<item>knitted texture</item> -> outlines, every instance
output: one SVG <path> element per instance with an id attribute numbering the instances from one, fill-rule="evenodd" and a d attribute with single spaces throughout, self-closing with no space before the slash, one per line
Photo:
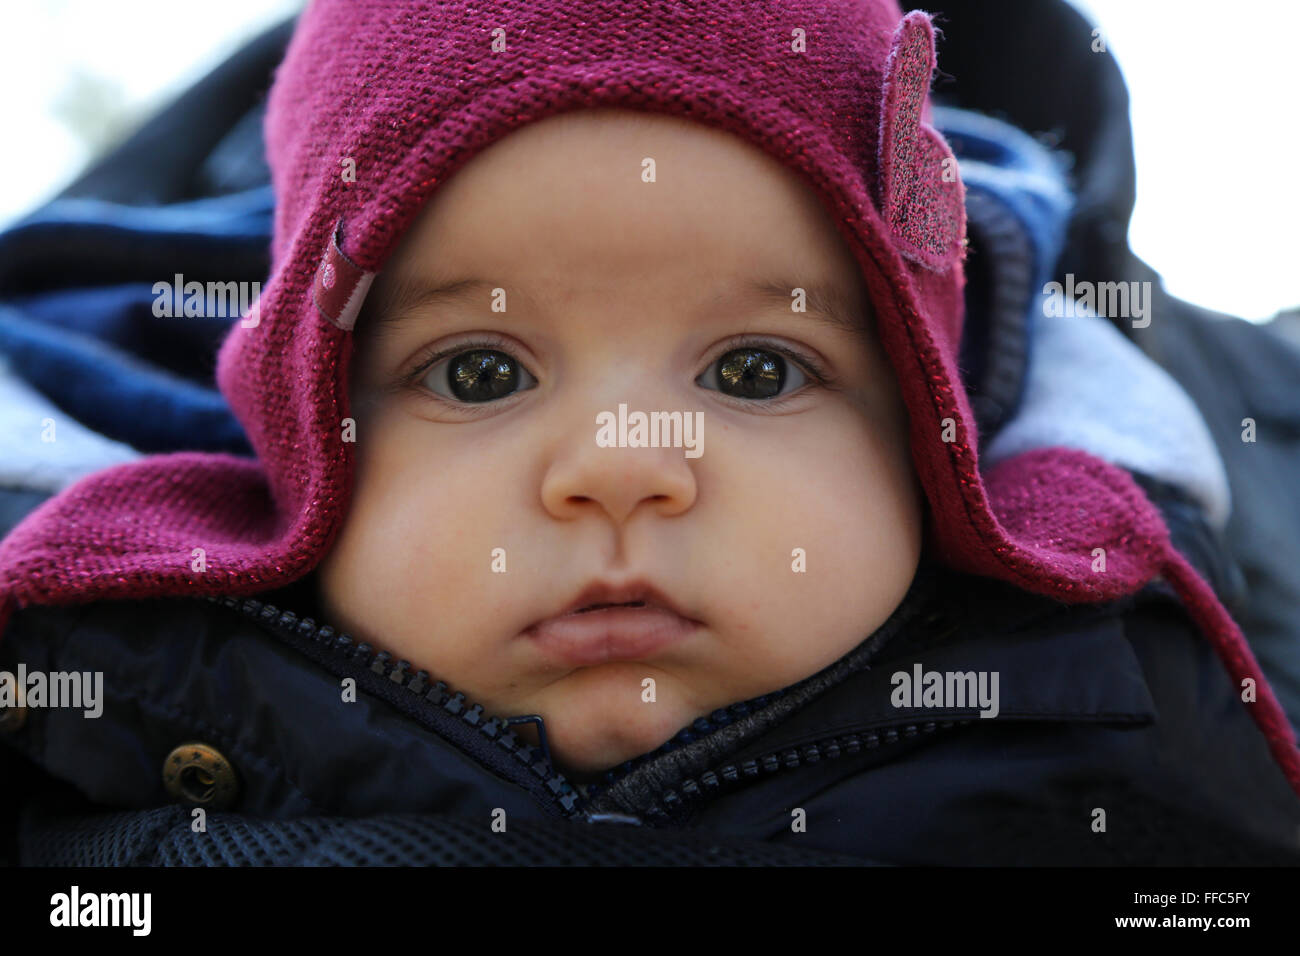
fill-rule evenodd
<path id="1" fill-rule="evenodd" d="M 964 195 L 953 154 L 928 123 L 927 91 L 936 65 L 934 32 L 927 13 L 902 14 L 894 0 L 650 0 L 634 4 L 610 1 L 315 0 L 302 15 L 270 94 L 265 132 L 276 200 L 271 273 L 252 321 L 235 323 L 220 351 L 216 377 L 259 460 L 195 453 L 156 456 L 89 476 L 31 513 L 0 546 L 0 630 L 14 607 L 160 595 L 260 593 L 301 579 L 324 557 L 343 522 L 352 488 L 353 444 L 343 440 L 353 323 L 366 289 L 429 198 L 479 152 L 516 128 L 568 110 L 619 107 L 680 116 L 734 134 L 787 166 L 816 192 L 863 271 L 884 346 L 909 411 L 911 454 L 933 516 L 927 531 L 937 554 L 954 568 L 1075 603 L 1127 595 L 1171 567 L 1200 626 L 1241 672 L 1266 685 L 1239 631 L 1217 603 L 1189 584 L 1157 511 L 1125 472 L 1083 452 L 1046 448 L 1001 462 L 987 479 L 980 473 L 974 417 L 956 367 L 963 315 Z M 1292 784 L 1300 791 L 1300 756 L 1269 693 L 1251 707 Z M 1105 551 L 1105 571 L 1094 569 L 1098 548 Z"/>

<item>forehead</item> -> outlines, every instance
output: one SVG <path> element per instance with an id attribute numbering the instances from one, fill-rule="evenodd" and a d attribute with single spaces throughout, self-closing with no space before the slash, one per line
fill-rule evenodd
<path id="1" fill-rule="evenodd" d="M 589 287 L 593 284 L 635 296 L 654 286 L 677 290 L 702 308 L 803 306 L 809 319 L 839 330 L 860 330 L 870 308 L 858 265 L 817 195 L 796 173 L 733 134 L 681 118 L 619 109 L 601 109 L 562 114 L 519 128 L 476 155 L 441 187 L 419 214 L 379 277 L 366 310 L 372 331 L 388 332 L 433 311 L 436 306 L 483 304 L 493 288 L 505 288 L 544 309 L 541 289 Z"/>

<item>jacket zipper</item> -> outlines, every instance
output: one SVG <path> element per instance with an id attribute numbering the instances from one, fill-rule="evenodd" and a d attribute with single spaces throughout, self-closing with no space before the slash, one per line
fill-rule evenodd
<path id="1" fill-rule="evenodd" d="M 866 751 L 878 750 L 909 740 L 972 723 L 974 719 L 964 719 L 883 726 L 875 730 L 837 735 L 795 748 L 789 747 L 701 773 L 698 777 L 688 778 L 664 792 L 657 803 L 645 811 L 646 820 L 652 824 L 676 824 L 692 808 L 696 809 L 739 785 L 755 782 L 774 773 Z M 616 778 L 604 782 L 599 790 L 587 794 L 590 800 L 626 774 L 621 772 Z"/>
<path id="2" fill-rule="evenodd" d="M 412 671 L 409 661 L 393 659 L 388 651 L 378 651 L 306 616 L 300 620 L 295 613 L 254 599 L 225 596 L 204 596 L 207 601 L 230 608 L 262 626 L 340 677 L 354 677 L 359 686 L 368 681 L 372 693 L 395 704 L 425 727 L 462 748 L 490 770 L 534 795 L 549 811 L 567 819 L 583 816 L 583 801 L 571 782 L 554 768 L 546 752 L 523 741 L 508 727 L 512 721 L 485 714 L 483 707 L 467 700 L 465 694 L 452 691 L 444 681 L 433 681 L 427 670 Z M 405 692 L 394 696 L 394 686 Z"/>

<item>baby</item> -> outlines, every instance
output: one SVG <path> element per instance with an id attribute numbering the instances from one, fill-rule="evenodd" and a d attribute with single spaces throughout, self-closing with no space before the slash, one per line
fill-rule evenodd
<path id="1" fill-rule="evenodd" d="M 1129 470 L 1079 439 L 1103 434 L 1139 444 L 1159 414 L 1116 423 L 1072 415 L 1069 352 L 1080 341 L 1151 380 L 1151 364 L 1102 319 L 1036 312 L 1031 269 L 1051 273 L 1050 241 L 1017 217 L 1036 202 L 970 192 L 927 103 L 937 55 L 931 18 L 884 0 L 611 4 L 317 0 L 302 13 L 268 99 L 265 138 L 275 202 L 271 270 L 256 309 L 232 327 L 218 357 L 216 380 L 256 458 L 190 452 L 153 456 L 87 478 L 33 512 L 0 546 L 0 661 L 112 662 L 100 720 L 40 709 L 5 737 L 49 774 L 116 808 L 148 813 L 169 802 L 242 817 L 204 834 L 173 817 L 169 836 L 210 860 L 217 834 L 259 827 L 258 860 L 286 818 L 380 821 L 412 853 L 505 832 L 543 847 L 583 842 L 597 860 L 627 844 L 605 825 L 627 823 L 759 847 L 887 862 L 1260 862 L 1300 851 L 1300 750 L 1245 639 Z M 986 461 L 965 375 L 981 363 L 991 377 L 1024 378 L 1024 408 L 990 432 L 1002 453 Z M 971 174 L 1042 145 L 983 116 L 966 122 Z M 967 203 L 985 228 L 983 285 L 967 289 Z M 74 821 L 46 847 L 118 846 Z M 1032 192 L 1027 163 L 1003 177 Z M 966 328 L 967 300 L 986 306 Z"/>
<path id="2" fill-rule="evenodd" d="M 326 620 L 442 678 L 494 714 L 541 714 L 555 760 L 577 779 L 652 749 L 696 718 L 725 705 L 785 687 L 841 658 L 893 613 L 913 579 L 921 550 L 922 498 L 911 464 L 905 410 L 893 371 L 872 328 L 869 298 L 857 264 L 814 194 L 789 170 L 734 136 L 674 117 L 598 109 L 555 116 L 516 131 L 471 160 L 425 208 L 368 294 L 350 375 L 357 430 L 356 483 L 345 523 L 318 576 Z M 622 404 L 633 410 L 701 411 L 707 451 L 693 460 L 679 447 L 600 447 L 596 418 Z M 588 604 L 640 604 L 582 611 Z M 647 156 L 656 176 L 642 178 Z"/>

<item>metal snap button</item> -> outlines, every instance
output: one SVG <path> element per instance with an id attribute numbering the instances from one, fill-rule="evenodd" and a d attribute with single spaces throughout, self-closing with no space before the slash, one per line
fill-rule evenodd
<path id="1" fill-rule="evenodd" d="M 215 748 L 200 742 L 188 742 L 175 748 L 166 758 L 163 770 L 163 781 L 168 792 L 177 799 L 191 805 L 220 810 L 230 807 L 237 797 L 239 786 L 233 765 Z"/>

